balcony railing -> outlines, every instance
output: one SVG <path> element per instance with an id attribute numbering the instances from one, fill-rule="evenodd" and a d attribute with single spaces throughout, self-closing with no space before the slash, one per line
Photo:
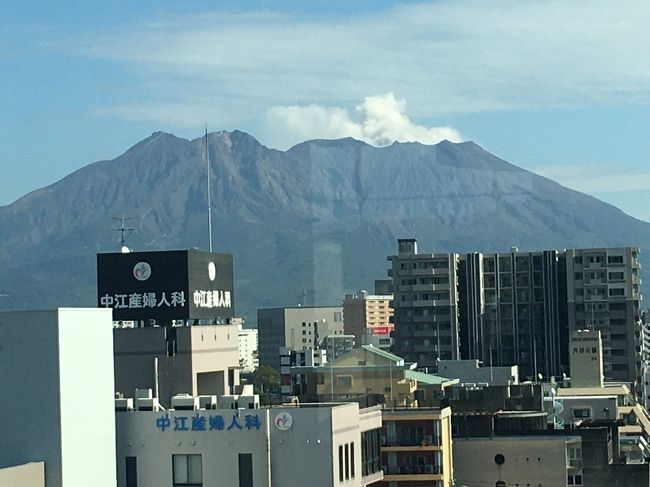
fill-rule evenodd
<path id="1" fill-rule="evenodd" d="M 442 475 L 443 471 L 442 465 L 428 464 L 423 465 L 411 465 L 389 466 L 385 466 L 382 468 L 385 475 L 419 475 L 417 474 L 426 475 Z"/>
<path id="2" fill-rule="evenodd" d="M 396 438 L 386 437 L 381 437 L 381 446 L 394 446 L 398 447 L 402 446 L 407 447 L 430 446 L 442 446 L 442 440 L 440 436 L 424 435 L 424 436 L 415 438 L 403 437 Z"/>

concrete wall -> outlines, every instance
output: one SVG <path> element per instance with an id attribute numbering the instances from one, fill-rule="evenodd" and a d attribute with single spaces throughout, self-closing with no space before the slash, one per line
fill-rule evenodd
<path id="1" fill-rule="evenodd" d="M 477 438 L 468 439 L 456 438 L 453 444 L 454 473 L 457 486 L 495 485 L 498 480 L 505 481 L 506 485 L 565 486 L 567 481 L 567 437 L 537 437 Z M 505 460 L 501 466 L 495 462 L 496 454 L 502 454 Z M 573 438 L 574 441 L 579 442 L 579 438 Z"/>
<path id="2" fill-rule="evenodd" d="M 32 462 L 45 462 L 45 479 L 47 487 L 85 487 L 89 485 L 104 487 L 115 486 L 115 470 L 113 389 L 112 312 L 104 309 L 61 309 L 50 311 L 14 312 L 1 313 L 2 345 L 0 349 L 0 361 L 10 373 L 0 374 L 0 388 L 3 392 L 0 413 L 5 418 L 0 443 L 0 468 Z"/>
<path id="3" fill-rule="evenodd" d="M 492 385 L 501 385 L 518 384 L 518 366 L 500 367 L 491 367 L 487 365 L 479 367 L 478 360 L 472 359 L 470 360 L 440 360 L 438 363 L 438 369 L 437 374 L 443 377 L 453 379 L 457 378 L 463 383 L 486 383 Z"/>
<path id="4" fill-rule="evenodd" d="M 112 314 L 110 310 L 90 309 L 59 309 L 59 364 L 60 384 L 62 465 L 63 485 L 67 487 L 83 486 L 110 487 L 115 486 L 115 465 L 114 392 L 112 336 Z"/>
<path id="5" fill-rule="evenodd" d="M 172 454 L 202 454 L 203 485 L 221 485 L 234 487 L 239 486 L 238 453 L 251 453 L 253 457 L 253 478 L 255 487 L 270 487 L 269 427 L 269 410 L 242 410 L 238 419 L 242 429 L 235 427 L 228 431 L 233 417 L 237 412 L 230 409 L 213 410 L 157 412 L 145 411 L 125 411 L 116 413 L 117 446 L 117 487 L 124 487 L 126 483 L 125 457 L 132 456 L 137 457 L 138 487 L 156 487 L 172 485 Z M 225 427 L 221 430 L 209 430 L 209 417 L 222 416 Z M 246 428 L 246 415 L 258 415 L 260 422 L 260 428 Z M 196 416 L 204 418 L 206 430 L 192 430 L 192 419 Z M 186 418 L 187 431 L 175 431 L 175 418 L 182 423 L 181 418 Z M 163 431 L 156 423 L 162 419 L 169 418 L 169 426 Z"/>
<path id="6" fill-rule="evenodd" d="M 114 329 L 115 346 L 115 389 L 128 397 L 132 396 L 136 388 L 150 388 L 155 391 L 155 358 L 158 358 L 159 401 L 168 408 L 172 396 L 177 393 L 200 394 L 231 394 L 227 370 L 239 368 L 237 343 L 238 333 L 236 325 L 197 325 L 186 327 L 158 327 Z M 197 375 L 213 372 L 217 373 L 203 376 L 201 392 Z M 175 343 L 174 354 L 168 352 L 168 340 Z M 238 383 L 238 372 L 235 370 L 233 383 Z"/>
<path id="7" fill-rule="evenodd" d="M 239 365 L 238 350 L 238 331 L 236 325 L 202 325 L 183 328 L 184 333 L 190 333 L 191 348 L 187 350 L 179 350 L 179 353 L 189 353 L 191 357 L 192 391 L 186 391 L 193 395 L 204 394 L 216 394 L 225 395 L 233 393 L 230 388 L 238 383 L 238 369 Z M 222 372 L 225 380 L 223 391 L 198 391 L 197 373 L 214 372 Z M 228 380 L 228 370 L 233 370 L 234 374 L 232 384 Z"/>
<path id="8" fill-rule="evenodd" d="M 37 462 L 19 466 L 0 469 L 0 486 L 5 487 L 45 487 L 45 477 L 44 470 L 46 465 L 42 462 Z"/>
<path id="9" fill-rule="evenodd" d="M 241 430 L 234 428 L 227 430 L 232 418 L 238 412 L 229 409 L 167 412 L 127 411 L 116 413 L 118 487 L 126 486 L 126 457 L 137 457 L 138 487 L 158 487 L 172 484 L 172 454 L 202 454 L 203 485 L 220 485 L 235 487 L 239 485 L 238 470 L 238 453 L 253 453 L 253 483 L 257 487 L 304 485 L 362 487 L 361 453 L 361 431 L 381 427 L 381 412 L 377 410 L 364 411 L 362 420 L 356 402 L 337 405 L 319 405 L 296 408 L 247 409 L 240 412 Z M 354 444 L 354 478 L 342 483 L 338 481 L 338 445 Z M 223 416 L 224 430 L 209 430 L 210 416 Z M 246 427 L 245 415 L 258 415 L 261 425 L 259 429 Z M 205 420 L 207 430 L 192 430 L 192 419 L 195 415 Z M 277 419 L 290 415 L 292 425 L 285 430 Z M 188 426 L 188 431 L 176 431 L 174 426 L 184 422 Z M 167 424 L 163 432 L 161 424 Z"/>

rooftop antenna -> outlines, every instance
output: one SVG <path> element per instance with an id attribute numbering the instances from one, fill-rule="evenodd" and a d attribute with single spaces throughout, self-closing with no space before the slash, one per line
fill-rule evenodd
<path id="1" fill-rule="evenodd" d="M 125 243 L 130 234 L 136 229 L 126 226 L 128 221 L 133 218 L 125 216 L 121 216 L 119 217 L 114 217 L 112 220 L 119 224 L 119 228 L 113 229 L 116 231 L 120 231 L 121 234 L 120 239 L 120 248 L 122 253 L 126 253 L 130 252 L 130 250 Z"/>
<path id="2" fill-rule="evenodd" d="M 212 252 L 212 228 L 211 205 L 211 198 L 210 175 L 210 166 L 209 153 L 208 138 L 207 123 L 205 129 L 205 150 L 207 185 L 207 192 L 208 226 L 209 252 Z"/>

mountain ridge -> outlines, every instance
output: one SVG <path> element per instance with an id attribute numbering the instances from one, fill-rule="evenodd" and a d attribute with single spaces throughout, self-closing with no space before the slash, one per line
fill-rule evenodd
<path id="1" fill-rule="evenodd" d="M 379 148 L 351 138 L 308 140 L 283 151 L 266 147 L 249 134 L 236 130 L 209 133 L 215 250 L 235 253 L 238 302 L 249 316 L 256 307 L 318 303 L 339 304 L 345 292 L 371 287 L 373 280 L 386 277 L 386 256 L 393 253 L 397 237 L 418 237 L 423 251 L 508 251 L 513 244 L 523 250 L 601 246 L 631 246 L 650 241 L 650 225 L 598 199 L 570 189 L 491 154 L 474 142 L 436 144 L 398 143 Z M 204 138 L 186 139 L 159 130 L 113 159 L 94 162 L 43 188 L 37 189 L 0 209 L 0 293 L 11 295 L 0 306 L 17 308 L 65 305 L 94 305 L 95 253 L 118 250 L 118 233 L 110 229 L 113 217 L 127 214 L 136 230 L 128 242 L 136 250 L 207 247 L 207 219 Z"/>

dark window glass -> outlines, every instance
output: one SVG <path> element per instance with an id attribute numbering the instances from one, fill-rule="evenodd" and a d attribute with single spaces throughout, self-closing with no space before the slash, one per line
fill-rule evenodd
<path id="1" fill-rule="evenodd" d="M 126 487 L 137 487 L 137 457 L 125 457 L 126 477 Z"/>
<path id="2" fill-rule="evenodd" d="M 253 487 L 253 476 L 252 457 L 252 453 L 239 453 L 239 487 Z"/>

